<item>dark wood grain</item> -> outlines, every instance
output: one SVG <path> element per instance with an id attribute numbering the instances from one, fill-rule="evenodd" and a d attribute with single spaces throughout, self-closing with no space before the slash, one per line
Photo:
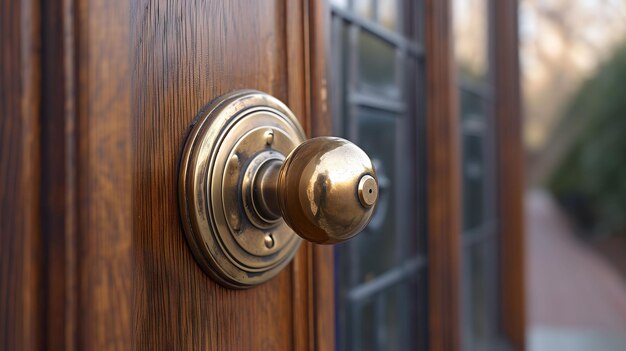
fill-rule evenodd
<path id="1" fill-rule="evenodd" d="M 459 136 L 458 102 L 453 62 L 451 20 L 451 5 L 449 0 L 427 0 L 426 5 L 426 14 L 427 110 L 427 172 L 428 274 L 429 342 L 430 350 L 460 350 L 460 305 L 460 226 L 461 214 Z"/>
<path id="2" fill-rule="evenodd" d="M 131 349 L 135 339 L 132 321 L 134 281 L 133 220 L 137 217 L 132 211 L 132 178 L 135 173 L 132 167 L 132 153 L 131 69 L 129 59 L 130 12 L 126 0 L 80 0 L 76 2 L 77 88 L 77 144 L 78 152 L 77 171 L 78 209 L 76 258 L 77 270 L 78 313 L 77 318 L 77 347 L 84 350 Z"/>
<path id="3" fill-rule="evenodd" d="M 305 58 L 308 43 L 305 30 L 308 26 L 305 10 L 302 2 L 292 2 L 286 1 L 285 6 L 286 34 L 285 32 L 287 62 L 285 66 L 287 73 L 287 84 L 289 88 L 289 93 L 287 103 L 291 109 L 295 112 L 308 135 L 310 135 L 311 117 L 309 109 L 308 91 L 305 77 L 308 73 L 308 64 Z M 293 308 L 291 315 L 294 335 L 292 348 L 300 350 L 312 349 L 315 342 L 313 325 L 312 321 L 313 315 L 313 296 L 312 292 L 313 284 L 312 278 L 313 261 L 311 244 L 303 243 L 299 253 L 295 256 L 292 264 L 291 283 L 292 295 L 291 299 Z"/>
<path id="4" fill-rule="evenodd" d="M 524 193 L 524 154 L 523 150 L 520 87 L 520 73 L 518 53 L 519 44 L 518 33 L 518 2 L 514 0 L 504 0 L 502 1 L 493 1 L 494 13 L 494 58 L 496 63 L 494 75 L 495 89 L 497 153 L 498 194 L 498 208 L 500 221 L 501 245 L 501 278 L 502 298 L 501 318 L 504 333 L 517 350 L 525 350 L 525 324 L 526 306 L 525 302 L 524 241 L 523 199 Z"/>
<path id="5" fill-rule="evenodd" d="M 0 350 L 37 350 L 42 348 L 43 311 L 42 276 L 42 248 L 39 217 L 40 171 L 39 113 L 41 104 L 40 95 L 40 9 L 38 1 L 19 1 L 3 0 L 0 4 Z"/>
<path id="6" fill-rule="evenodd" d="M 295 306 L 292 294 L 293 278 L 290 267 L 269 282 L 253 289 L 236 291 L 223 288 L 208 277 L 195 262 L 184 240 L 177 205 L 177 170 L 180 149 L 192 120 L 206 103 L 218 96 L 236 89 L 249 88 L 265 91 L 284 101 L 288 99 L 284 4 L 272 1 L 185 2 L 165 1 L 137 1 L 133 7 L 131 40 L 133 109 L 132 114 L 132 130 L 135 138 L 133 154 L 133 207 L 134 219 L 133 238 L 136 272 L 134 323 L 137 329 L 137 344 L 139 349 L 210 349 L 214 350 L 291 349 L 295 344 L 291 311 Z"/>
<path id="7" fill-rule="evenodd" d="M 329 109 L 328 92 L 328 72 L 327 65 L 329 52 L 328 51 L 329 20 L 328 15 L 327 2 L 311 0 L 306 2 L 304 9 L 307 13 L 304 31 L 308 39 L 305 47 L 304 58 L 308 63 L 308 72 L 304 76 L 308 82 L 309 100 L 308 114 L 311 121 L 310 128 L 312 137 L 332 135 L 332 120 Z M 335 341 L 334 270 L 334 261 L 333 246 L 312 245 L 311 287 L 313 313 L 310 317 L 313 331 L 311 337 L 314 342 L 311 349 L 320 350 L 334 350 Z"/>
<path id="8" fill-rule="evenodd" d="M 42 320 L 46 322 L 44 332 L 46 350 L 76 350 L 76 319 L 77 309 L 76 274 L 77 182 L 76 143 L 75 66 L 74 55 L 75 51 L 74 8 L 74 0 L 42 1 L 42 92 L 41 131 L 42 154 L 41 158 L 42 178 L 42 198 L 42 235 L 45 249 L 44 260 L 46 269 L 43 277 L 46 307 Z"/>
<path id="9" fill-rule="evenodd" d="M 193 259 L 183 238 L 176 203 L 176 180 L 178 157 L 189 124 L 204 105 L 217 96 L 236 89 L 251 88 L 265 91 L 286 102 L 308 127 L 306 75 L 309 69 L 304 59 L 306 44 L 303 24 L 306 14 L 301 4 L 278 1 L 187 2 L 137 2 L 131 11 L 132 85 L 134 150 L 133 209 L 134 217 L 135 289 L 136 312 L 134 317 L 138 348 L 242 350 L 309 349 L 314 345 L 312 283 L 313 264 L 310 246 L 305 245 L 288 268 L 272 281 L 250 290 L 236 291 L 222 288 L 203 273 Z"/>
<path id="10" fill-rule="evenodd" d="M 305 75 L 310 89 L 310 112 L 313 117 L 311 125 L 311 132 L 313 136 L 320 136 L 331 135 L 333 130 L 332 119 L 330 115 L 328 97 L 328 77 L 329 71 L 327 67 L 330 43 L 330 24 L 329 13 L 326 1 L 311 0 L 306 2 L 305 8 L 308 12 L 308 25 L 305 29 L 308 36 L 308 44 L 305 48 L 306 50 L 304 58 L 308 62 L 309 72 Z"/>
<path id="11" fill-rule="evenodd" d="M 318 104 L 324 62 L 319 57 L 311 60 L 307 55 L 320 55 L 320 37 L 314 28 L 319 18 L 309 19 L 310 11 L 321 11 L 316 3 L 277 1 L 232 1 L 210 2 L 144 1 L 66 0 L 43 4 L 44 71 L 43 98 L 49 109 L 43 112 L 43 168 L 50 174 L 42 181 L 46 273 L 46 313 L 42 314 L 45 331 L 45 345 L 50 349 L 212 349 L 216 350 L 333 349 L 332 256 L 330 249 L 304 245 L 292 264 L 275 279 L 257 288 L 238 292 L 220 287 L 203 273 L 192 257 L 183 237 L 177 206 L 176 181 L 180 151 L 190 123 L 202 108 L 215 97 L 235 89 L 250 88 L 266 91 L 287 102 L 310 132 L 313 125 L 319 132 L 330 126 L 328 116 L 316 111 L 326 105 Z"/>

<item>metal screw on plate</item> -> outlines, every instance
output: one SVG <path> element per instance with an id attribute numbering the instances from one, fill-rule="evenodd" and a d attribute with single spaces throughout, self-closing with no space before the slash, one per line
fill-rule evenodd
<path id="1" fill-rule="evenodd" d="M 237 165 L 239 161 L 239 157 L 235 154 L 234 153 L 231 157 L 231 162 L 235 165 Z"/>
<path id="2" fill-rule="evenodd" d="M 275 244 L 275 242 L 272 233 L 267 233 L 269 234 L 266 234 L 264 242 L 265 242 L 265 246 L 269 249 L 273 248 Z"/>
<path id="3" fill-rule="evenodd" d="M 268 145 L 272 145 L 274 141 L 274 131 L 271 129 L 269 129 L 265 134 L 265 138 L 267 146 Z"/>

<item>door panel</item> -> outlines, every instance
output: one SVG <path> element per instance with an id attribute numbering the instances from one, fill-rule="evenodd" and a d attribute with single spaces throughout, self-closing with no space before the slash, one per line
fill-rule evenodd
<path id="1" fill-rule="evenodd" d="M 462 236 L 462 279 L 461 294 L 463 350 L 524 348 L 523 276 L 521 254 L 523 250 L 522 230 L 518 216 L 522 211 L 510 209 L 522 204 L 519 184 L 521 156 L 519 137 L 519 106 L 517 66 L 516 1 L 479 0 L 455 1 L 453 21 L 460 107 L 459 115 L 462 156 L 463 231 Z M 514 169 L 519 173 L 511 174 L 509 169 Z"/>
<path id="2" fill-rule="evenodd" d="M 310 8 L 306 4 L 283 1 L 221 1 L 217 2 L 135 1 L 82 0 L 69 7 L 66 16 L 76 16 L 75 46 L 52 48 L 50 54 L 70 61 L 76 49 L 76 122 L 79 132 L 71 135 L 79 151 L 76 159 L 77 181 L 68 186 L 75 187 L 78 200 L 75 263 L 71 258 L 59 256 L 76 274 L 76 290 L 68 289 L 52 300 L 51 305 L 74 299 L 79 302 L 75 312 L 66 318 L 76 320 L 75 333 L 64 343 L 56 341 L 66 336 L 49 333 L 48 345 L 71 345 L 73 336 L 81 349 L 288 349 L 302 349 L 310 346 L 325 347 L 324 329 L 316 330 L 316 322 L 332 315 L 332 300 L 328 301 L 313 288 L 312 277 L 324 278 L 324 265 L 317 258 L 328 254 L 305 244 L 292 264 L 272 281 L 250 290 L 228 290 L 216 284 L 197 265 L 184 239 L 180 222 L 176 190 L 179 156 L 192 119 L 215 97 L 236 89 L 249 88 L 265 91 L 285 101 L 306 126 L 315 125 L 318 131 L 323 131 L 323 115 L 311 122 L 309 109 L 315 96 L 309 90 L 315 80 L 306 75 L 317 72 L 305 58 L 312 33 L 308 28 Z M 60 109 L 50 120 L 69 124 L 66 111 Z M 60 280 L 51 282 L 51 288 L 72 278 L 59 276 Z"/>
<path id="3" fill-rule="evenodd" d="M 290 315 L 298 308 L 297 304 L 306 305 L 306 300 L 297 301 L 292 289 L 294 278 L 291 267 L 273 280 L 254 289 L 242 291 L 230 291 L 221 287 L 200 270 L 190 253 L 181 230 L 177 204 L 177 171 L 178 159 L 187 128 L 198 111 L 210 100 L 235 89 L 250 88 L 268 92 L 284 101 L 288 101 L 287 68 L 284 4 L 277 1 L 225 1 L 217 4 L 206 2 L 193 5 L 187 2 L 137 4 L 137 17 L 131 20 L 135 50 L 132 54 L 133 130 L 136 134 L 133 153 L 133 161 L 136 172 L 133 182 L 133 212 L 135 216 L 133 249 L 138 272 L 135 283 L 137 343 L 150 348 L 177 348 L 194 349 L 203 344 L 213 349 L 253 349 L 257 347 L 273 349 L 287 349 L 292 347 L 294 330 Z M 303 111 L 295 111 L 301 117 Z"/>
<path id="4" fill-rule="evenodd" d="M 39 294 L 42 288 L 41 281 L 42 245 L 38 218 L 39 214 L 40 145 L 39 134 L 40 82 L 39 27 L 39 3 L 35 1 L 24 1 L 17 3 L 1 1 L 0 6 L 0 349 L 9 350 L 38 349 L 42 346 L 41 329 L 38 322 L 43 310 Z"/>
<path id="5" fill-rule="evenodd" d="M 357 238 L 336 247 L 336 278 L 337 350 L 427 350 L 428 314 L 426 290 L 427 260 L 426 253 L 425 158 L 425 53 L 423 35 L 424 2 L 419 0 L 396 0 L 390 1 L 347 3 L 335 1 L 329 10 L 331 21 L 331 105 L 334 111 L 335 133 L 351 140 L 360 145 L 374 161 L 379 182 L 380 195 L 375 214 L 368 226 Z M 364 4 L 378 7 L 378 11 L 370 11 Z"/>

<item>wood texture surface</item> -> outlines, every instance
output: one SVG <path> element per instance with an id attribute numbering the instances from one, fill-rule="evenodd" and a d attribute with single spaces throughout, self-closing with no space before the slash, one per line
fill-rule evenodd
<path id="1" fill-rule="evenodd" d="M 2 0 L 0 4 L 0 237 L 0 350 L 37 350 L 42 348 L 43 311 L 42 274 L 42 249 L 39 216 L 40 145 L 39 141 L 40 81 L 40 21 L 40 11 L 39 2 Z"/>
<path id="2" fill-rule="evenodd" d="M 78 209 L 76 261 L 77 265 L 77 347 L 85 350 L 132 349 L 135 333 L 132 327 L 133 305 L 133 291 L 135 282 L 132 240 L 134 235 L 133 220 L 137 217 L 132 211 L 132 180 L 135 173 L 132 167 L 132 150 L 131 75 L 129 35 L 130 13 L 127 2 L 122 0 L 81 0 L 76 2 L 77 84 L 77 144 L 78 152 L 77 171 Z"/>
<path id="3" fill-rule="evenodd" d="M 459 134 L 458 102 L 453 60 L 451 24 L 451 5 L 449 0 L 429 0 L 425 2 L 426 14 L 427 107 L 427 160 L 428 250 L 429 342 L 430 350 L 456 350 L 460 349 L 460 249 L 460 228 L 461 212 Z"/>
<path id="4" fill-rule="evenodd" d="M 524 184 L 524 155 L 522 139 L 522 127 L 521 108 L 518 25 L 518 2 L 514 0 L 493 1 L 495 15 L 494 48 L 495 70 L 494 74 L 495 84 L 497 155 L 498 192 L 498 214 L 500 219 L 501 247 L 501 276 L 502 298 L 501 318 L 504 334 L 517 350 L 525 350 L 525 324 L 526 318 L 524 256 L 525 250 L 523 208 Z"/>
<path id="5" fill-rule="evenodd" d="M 299 302 L 294 299 L 297 288 L 291 266 L 270 282 L 249 290 L 236 291 L 222 288 L 201 271 L 191 255 L 183 236 L 177 205 L 177 174 L 180 150 L 192 120 L 207 102 L 218 96 L 236 89 L 250 88 L 264 91 L 288 102 L 288 89 L 285 5 L 274 1 L 183 2 L 165 1 L 157 2 L 139 1 L 134 4 L 131 33 L 132 78 L 134 151 L 133 156 L 135 175 L 133 181 L 134 245 L 136 274 L 134 323 L 137 329 L 137 344 L 140 349 L 193 349 L 204 348 L 216 350 L 290 349 L 296 346 L 293 311 L 308 303 L 305 294 Z M 302 109 L 294 111 L 300 117 Z"/>
<path id="6" fill-rule="evenodd" d="M 180 151 L 191 121 L 211 99 L 235 89 L 250 88 L 266 91 L 287 102 L 309 131 L 324 135 L 329 125 L 320 89 L 324 66 L 319 34 L 313 28 L 322 9 L 314 2 L 262 1 L 181 2 L 171 1 L 144 1 L 66 0 L 44 5 L 45 72 L 44 99 L 50 108 L 44 114 L 44 168 L 56 167 L 42 184 L 47 191 L 43 198 L 44 239 L 48 242 L 47 314 L 46 345 L 51 349 L 154 349 L 275 350 L 332 349 L 334 338 L 332 294 L 332 254 L 330 249 L 304 245 L 292 264 L 273 281 L 251 290 L 237 291 L 222 288 L 202 272 L 192 257 L 183 236 L 178 212 L 176 186 Z"/>
<path id="7" fill-rule="evenodd" d="M 43 176 L 41 180 L 42 222 L 41 233 L 45 248 L 44 257 L 45 270 L 43 276 L 46 309 L 45 314 L 40 317 L 45 322 L 44 335 L 44 344 L 48 350 L 76 350 L 77 285 L 76 268 L 77 197 L 76 120 L 76 101 L 75 96 L 76 70 L 74 56 L 75 51 L 74 10 L 74 0 L 42 1 L 42 91 L 41 130 L 41 167 Z"/>
<path id="8" fill-rule="evenodd" d="M 309 103 L 308 113 L 310 122 L 311 137 L 332 135 L 332 119 L 330 114 L 328 96 L 328 46 L 330 42 L 328 36 L 330 31 L 327 5 L 325 1 L 310 0 L 306 2 L 304 8 L 306 21 L 304 25 L 304 32 L 307 38 L 305 48 L 304 57 L 308 72 L 303 76 L 306 78 L 309 95 L 307 99 Z M 335 295 L 334 284 L 334 248 L 330 246 L 310 244 L 312 260 L 311 272 L 312 276 L 310 288 L 312 293 L 313 313 L 309 318 L 312 322 L 312 334 L 309 339 L 313 341 L 312 350 L 334 350 L 335 342 L 335 310 L 334 299 Z"/>

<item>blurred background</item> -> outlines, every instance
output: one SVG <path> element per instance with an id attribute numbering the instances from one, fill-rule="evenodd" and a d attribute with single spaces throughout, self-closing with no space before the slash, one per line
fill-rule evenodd
<path id="1" fill-rule="evenodd" d="M 526 204 L 528 349 L 533 350 L 626 350 L 626 84 L 626 2 L 622 0 L 521 0 L 520 5 L 520 53 L 524 107 L 527 184 Z"/>

